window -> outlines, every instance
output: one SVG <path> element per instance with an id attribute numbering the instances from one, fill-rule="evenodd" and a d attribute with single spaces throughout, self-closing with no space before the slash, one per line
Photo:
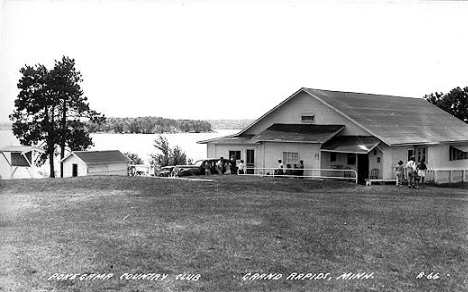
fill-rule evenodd
<path id="1" fill-rule="evenodd" d="M 314 122 L 314 120 L 315 116 L 312 114 L 303 114 L 301 117 L 301 121 L 305 123 L 309 123 Z"/>
<path id="2" fill-rule="evenodd" d="M 450 161 L 455 160 L 457 160 L 468 159 L 468 152 L 465 152 L 452 146 L 450 146 L 450 153 L 449 157 Z"/>
<path id="3" fill-rule="evenodd" d="M 291 164 L 291 165 L 299 163 L 299 153 L 295 152 L 283 152 L 283 163 L 286 167 L 287 164 Z"/>
<path id="4" fill-rule="evenodd" d="M 414 149 L 408 149 L 407 160 L 408 161 L 409 161 L 411 156 L 414 156 Z"/>
<path id="5" fill-rule="evenodd" d="M 227 158 L 231 159 L 232 156 L 234 156 L 236 160 L 240 160 L 241 158 L 241 151 L 229 151 L 229 157 Z"/>
<path id="6" fill-rule="evenodd" d="M 428 155 L 427 146 L 416 146 L 414 150 L 415 162 L 420 162 L 423 158 L 427 164 L 428 162 Z"/>
<path id="7" fill-rule="evenodd" d="M 29 163 L 33 163 L 32 158 L 32 152 L 28 152 L 24 154 L 27 157 L 27 161 L 26 158 L 20 153 L 11 153 L 11 165 L 14 166 L 26 166 L 26 167 L 30 166 Z"/>
<path id="8" fill-rule="evenodd" d="M 336 162 L 337 158 L 337 153 L 335 152 L 330 152 L 330 162 Z"/>
<path id="9" fill-rule="evenodd" d="M 348 153 L 350 154 L 347 154 L 347 164 L 350 165 L 355 165 L 356 163 L 356 154 L 352 153 Z"/>
<path id="10" fill-rule="evenodd" d="M 379 157 L 377 157 L 377 163 L 380 163 L 381 162 L 381 158 Z"/>

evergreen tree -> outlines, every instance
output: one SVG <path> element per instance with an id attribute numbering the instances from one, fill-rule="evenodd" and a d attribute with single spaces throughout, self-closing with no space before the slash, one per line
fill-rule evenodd
<path id="1" fill-rule="evenodd" d="M 82 80 L 80 72 L 76 70 L 74 60 L 64 56 L 60 61 L 56 61 L 53 69 L 49 71 L 45 66 L 39 64 L 34 67 L 26 66 L 20 70 L 22 76 L 18 84 L 20 92 L 15 102 L 16 109 L 10 118 L 13 122 L 13 132 L 22 144 L 27 144 L 44 142 L 46 153 L 42 156 L 43 161 L 49 157 L 50 169 L 50 177 L 55 177 L 54 162 L 55 151 L 60 147 L 60 158 L 64 158 L 66 148 L 72 151 L 77 150 L 85 150 L 93 144 L 88 132 L 85 129 L 85 121 L 87 120 L 93 123 L 100 123 L 104 121 L 104 116 L 90 109 L 87 100 L 84 96 L 79 84 Z M 61 165 L 61 176 L 63 176 L 63 165 Z"/>

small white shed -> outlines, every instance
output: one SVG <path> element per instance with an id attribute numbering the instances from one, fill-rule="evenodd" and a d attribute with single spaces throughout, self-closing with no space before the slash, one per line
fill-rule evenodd
<path id="1" fill-rule="evenodd" d="M 130 159 L 119 151 L 117 150 L 109 150 L 105 151 L 74 151 L 61 160 L 63 164 L 64 173 L 64 177 L 88 176 L 93 175 L 117 175 L 126 176 L 128 163 Z"/>

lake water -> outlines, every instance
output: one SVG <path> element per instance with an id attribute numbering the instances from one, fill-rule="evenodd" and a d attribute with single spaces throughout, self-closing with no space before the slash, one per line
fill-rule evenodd
<path id="1" fill-rule="evenodd" d="M 158 151 L 153 145 L 154 140 L 158 137 L 158 134 L 91 134 L 95 146 L 89 150 L 119 150 L 122 152 L 132 152 L 138 154 L 148 164 L 151 156 L 149 155 L 158 153 Z M 186 154 L 188 158 L 195 160 L 206 157 L 207 153 L 207 148 L 206 144 L 198 144 L 195 142 L 199 141 L 222 136 L 231 135 L 240 131 L 238 130 L 218 130 L 214 133 L 192 133 L 170 134 L 161 134 L 161 136 L 166 137 L 171 147 L 178 145 Z M 0 148 L 12 145 L 19 145 L 19 141 L 15 137 L 11 131 L 0 130 Z M 10 170 L 4 158 L 0 154 L 0 175 L 4 178 L 9 178 L 10 174 Z M 26 171 L 20 171 L 15 173 L 15 177 L 30 177 Z M 48 168 L 48 164 L 44 164 L 37 172 L 47 172 Z"/>
<path id="2" fill-rule="evenodd" d="M 137 154 L 144 160 L 148 162 L 151 154 L 156 154 L 158 150 L 155 149 L 153 145 L 154 140 L 160 135 L 157 134 L 92 134 L 91 136 L 95 145 L 91 150 L 97 150 L 116 149 L 122 152 L 127 152 L 129 151 Z M 219 130 L 215 133 L 192 133 L 170 134 L 160 134 L 162 136 L 167 138 L 170 146 L 173 147 L 177 145 L 185 152 L 188 158 L 192 158 L 194 161 L 198 159 L 206 158 L 207 152 L 207 148 L 206 144 L 197 144 L 196 142 L 212 138 L 234 134 L 240 131 L 238 130 Z"/>

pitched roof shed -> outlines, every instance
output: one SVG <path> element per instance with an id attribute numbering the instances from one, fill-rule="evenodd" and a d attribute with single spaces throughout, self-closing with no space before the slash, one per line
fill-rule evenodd
<path id="1" fill-rule="evenodd" d="M 66 160 L 70 155 L 74 155 L 87 164 L 115 163 L 126 162 L 130 161 L 130 159 L 119 151 L 117 150 L 108 150 L 104 151 L 74 151 L 62 160 L 62 162 Z"/>

